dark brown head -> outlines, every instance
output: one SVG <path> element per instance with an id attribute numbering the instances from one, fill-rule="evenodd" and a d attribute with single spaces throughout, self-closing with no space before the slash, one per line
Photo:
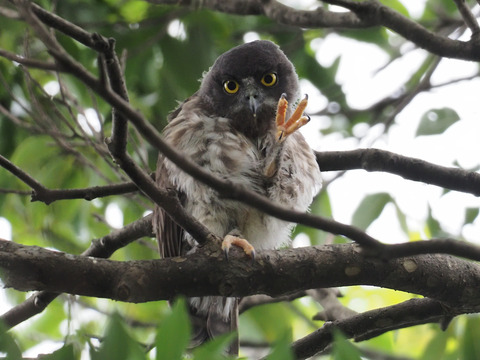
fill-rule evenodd
<path id="1" fill-rule="evenodd" d="M 292 64 L 275 43 L 260 40 L 238 46 L 221 55 L 204 77 L 199 91 L 199 95 L 206 105 L 211 115 L 224 117 L 232 120 L 234 127 L 251 137 L 259 137 L 264 135 L 268 130 L 273 128 L 276 108 L 282 93 L 286 93 L 288 101 L 293 102 L 297 100 L 299 96 L 298 77 Z"/>

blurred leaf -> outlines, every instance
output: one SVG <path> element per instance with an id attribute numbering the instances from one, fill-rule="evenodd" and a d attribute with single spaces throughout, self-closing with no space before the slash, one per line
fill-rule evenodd
<path id="1" fill-rule="evenodd" d="M 256 341 L 260 341 L 262 338 L 267 341 L 271 342 L 280 337 L 290 328 L 294 317 L 291 310 L 285 304 L 279 303 L 273 303 L 275 304 L 270 304 L 258 306 L 249 309 L 246 313 L 242 314 L 241 321 L 251 321 L 259 331 Z M 248 337 L 249 333 L 245 335 Z"/>
<path id="2" fill-rule="evenodd" d="M 310 207 L 310 212 L 313 214 L 320 215 L 326 217 L 332 217 L 332 213 L 330 201 L 327 191 L 321 191 L 317 197 L 315 197 L 313 202 Z M 312 245 L 324 244 L 326 239 L 330 234 L 320 230 L 307 226 L 299 224 L 294 229 L 292 236 L 292 240 L 297 234 L 303 233 L 307 235 L 310 239 Z"/>
<path id="3" fill-rule="evenodd" d="M 294 360 L 294 355 L 291 348 L 291 342 L 292 338 L 291 331 L 286 331 L 283 336 L 276 341 L 270 353 L 266 358 L 266 360 Z"/>
<path id="4" fill-rule="evenodd" d="M 381 0 L 381 3 L 391 8 L 401 14 L 407 17 L 411 16 L 410 15 L 407 9 L 400 1 L 396 0 Z"/>
<path id="5" fill-rule="evenodd" d="M 73 345 L 69 344 L 56 351 L 51 354 L 41 356 L 41 359 L 50 360 L 71 360 L 78 359 L 78 356 L 75 356 L 74 348 Z"/>
<path id="6" fill-rule="evenodd" d="M 379 193 L 366 196 L 361 202 L 354 213 L 352 219 L 352 223 L 353 225 L 362 229 L 367 229 L 370 224 L 379 217 L 384 208 L 386 204 L 393 201 L 392 197 L 387 193 Z"/>
<path id="7" fill-rule="evenodd" d="M 438 331 L 434 337 L 433 337 L 425 348 L 423 354 L 419 360 L 435 360 L 442 359 L 445 353 L 446 345 L 448 337 L 447 333 L 443 331 Z"/>
<path id="8" fill-rule="evenodd" d="M 225 351 L 226 349 L 234 338 L 236 336 L 234 332 L 230 334 L 226 334 L 209 341 L 208 342 L 193 350 L 192 354 L 194 360 L 224 360 L 229 358 L 225 356 Z"/>
<path id="9" fill-rule="evenodd" d="M 459 120 L 460 118 L 456 111 L 450 108 L 443 108 L 439 109 L 432 109 L 426 112 L 422 117 L 416 132 L 416 136 L 441 134 L 453 124 Z"/>
<path id="10" fill-rule="evenodd" d="M 428 215 L 426 225 L 426 232 L 428 237 L 437 237 L 443 235 L 444 233 L 438 220 L 433 217 L 431 208 L 429 205 L 428 210 Z"/>
<path id="11" fill-rule="evenodd" d="M 110 359 L 121 360 L 145 360 L 145 354 L 139 345 L 127 332 L 123 322 L 118 314 L 114 314 L 110 319 L 109 323 L 105 332 L 102 343 L 98 352 L 92 350 L 90 353 L 92 360 L 98 360 Z"/>
<path id="12" fill-rule="evenodd" d="M 467 320 L 462 339 L 463 340 L 460 346 L 461 360 L 476 360 L 480 358 L 480 343 L 478 340 L 478 334 L 480 334 L 480 318 L 477 316 L 472 316 L 467 318 Z"/>
<path id="13" fill-rule="evenodd" d="M 127 22 L 134 23 L 141 21 L 146 15 L 149 8 L 149 3 L 142 1 L 126 1 L 120 9 L 120 12 Z"/>
<path id="14" fill-rule="evenodd" d="M 405 232 L 404 233 L 408 235 L 409 233 L 409 229 L 408 227 L 406 215 L 405 215 L 396 202 L 394 202 L 395 207 L 397 216 L 397 218 L 399 221 L 401 229 Z"/>
<path id="15" fill-rule="evenodd" d="M 359 352 L 345 337 L 340 331 L 335 330 L 333 334 L 334 336 L 334 340 L 332 354 L 332 359 L 337 360 L 362 360 Z"/>
<path id="16" fill-rule="evenodd" d="M 22 355 L 20 350 L 18 346 L 12 336 L 7 332 L 6 328 L 2 321 L 0 324 L 0 353 L 5 353 L 6 355 L 5 360 L 17 360 L 22 359 Z"/>
<path id="17" fill-rule="evenodd" d="M 473 223 L 478 216 L 479 214 L 480 209 L 478 208 L 467 208 L 465 211 L 465 224 L 469 224 Z"/>
<path id="18" fill-rule="evenodd" d="M 172 360 L 180 360 L 189 343 L 191 334 L 190 323 L 188 316 L 185 299 L 180 298 L 175 301 L 170 315 L 163 319 L 158 328 L 155 344 L 156 346 L 156 359 L 159 360 L 167 359 Z"/>

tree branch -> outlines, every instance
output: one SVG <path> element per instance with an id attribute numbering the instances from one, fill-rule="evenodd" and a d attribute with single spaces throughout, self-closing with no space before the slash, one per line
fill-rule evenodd
<path id="1" fill-rule="evenodd" d="M 133 183 L 129 182 L 125 183 L 102 186 L 96 186 L 87 188 L 73 189 L 49 189 L 4 157 L 0 154 L 0 166 L 6 169 L 27 185 L 32 188 L 31 197 L 32 195 L 32 202 L 37 201 L 43 202 L 47 205 L 55 201 L 70 199 L 79 199 L 92 200 L 99 197 L 103 197 L 115 195 L 119 195 L 128 193 L 138 191 L 137 186 Z"/>
<path id="2" fill-rule="evenodd" d="M 44 70 L 53 71 L 60 71 L 59 67 L 53 63 L 47 62 L 26 58 L 2 49 L 0 49 L 0 56 L 28 67 L 31 67 Z"/>
<path id="3" fill-rule="evenodd" d="M 36 247 L 20 245 L 9 241 L 0 241 L 0 265 L 4 285 L 22 291 L 41 290 L 107 298 L 129 302 L 141 302 L 171 299 L 181 294 L 188 297 L 217 295 L 241 297 L 256 294 L 265 294 L 276 297 L 298 291 L 315 288 L 357 285 L 371 285 L 389 288 L 426 296 L 439 300 L 461 312 L 477 311 L 480 289 L 477 285 L 480 280 L 480 265 L 446 255 L 422 255 L 386 261 L 376 258 L 363 256 L 358 246 L 350 244 L 321 246 L 273 251 L 261 251 L 255 263 L 246 262 L 241 249 L 233 249 L 234 255 L 227 261 L 219 248 L 200 250 L 189 256 L 157 260 L 131 261 L 121 262 L 60 253 Z"/>
<path id="4" fill-rule="evenodd" d="M 457 168 L 449 168 L 436 165 L 420 159 L 407 157 L 383 150 L 375 149 L 358 149 L 350 151 L 322 152 L 316 152 L 317 161 L 322 171 L 337 171 L 357 169 L 363 169 L 369 171 L 380 171 L 387 172 L 401 176 L 406 179 L 440 186 L 449 189 L 473 194 L 480 197 L 480 174 L 478 173 Z"/>
<path id="5" fill-rule="evenodd" d="M 472 38 L 476 38 L 478 41 L 478 38 L 480 34 L 480 28 L 477 21 L 475 17 L 472 13 L 469 7 L 466 5 L 465 0 L 454 0 L 455 3 L 465 23 L 472 32 Z"/>

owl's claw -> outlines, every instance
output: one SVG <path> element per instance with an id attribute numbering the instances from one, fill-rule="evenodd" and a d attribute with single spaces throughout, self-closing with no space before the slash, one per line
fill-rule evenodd
<path id="1" fill-rule="evenodd" d="M 230 247 L 233 245 L 237 246 L 243 249 L 245 253 L 246 254 L 254 260 L 255 258 L 255 250 L 253 246 L 246 240 L 242 238 L 236 236 L 230 235 L 226 235 L 222 242 L 222 249 L 224 253 L 227 260 L 228 260 L 228 255 Z"/>
<path id="2" fill-rule="evenodd" d="M 310 117 L 303 113 L 308 103 L 308 95 L 305 95 L 305 98 L 300 101 L 297 107 L 291 117 L 286 121 L 286 111 L 288 107 L 288 102 L 286 99 L 286 94 L 282 94 L 280 98 L 277 106 L 276 125 L 277 129 L 276 138 L 278 142 L 285 141 L 286 137 L 293 133 L 306 124 L 310 121 Z"/>

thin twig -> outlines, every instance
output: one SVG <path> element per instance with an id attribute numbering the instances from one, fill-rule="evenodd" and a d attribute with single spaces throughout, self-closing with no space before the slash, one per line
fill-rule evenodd
<path id="1" fill-rule="evenodd" d="M 475 17 L 472 13 L 470 9 L 467 5 L 465 1 L 466 0 L 454 0 L 455 3 L 464 21 L 467 26 L 472 32 L 472 38 L 477 39 L 477 41 L 480 35 L 480 28 L 477 21 Z"/>
<path id="2" fill-rule="evenodd" d="M 26 58 L 2 49 L 0 49 L 0 56 L 28 67 L 31 67 L 44 70 L 53 71 L 61 71 L 58 65 L 54 63 L 50 63 L 32 59 Z"/>

